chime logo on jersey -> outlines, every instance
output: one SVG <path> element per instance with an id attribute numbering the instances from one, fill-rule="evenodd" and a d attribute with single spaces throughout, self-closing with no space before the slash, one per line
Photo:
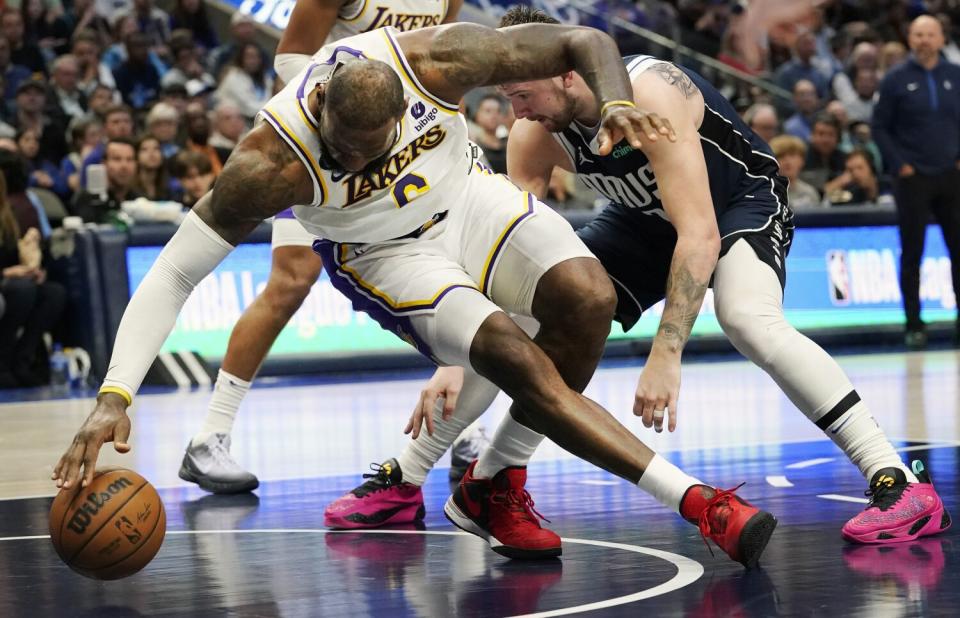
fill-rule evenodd
<path id="1" fill-rule="evenodd" d="M 390 13 L 390 7 L 384 6 L 379 6 L 375 9 L 376 13 L 372 23 L 364 32 L 372 31 L 387 26 L 391 26 L 399 31 L 410 31 L 431 26 L 439 25 L 443 15 L 406 14 Z"/>
<path id="2" fill-rule="evenodd" d="M 344 179 L 343 183 L 347 189 L 347 197 L 344 208 L 371 196 L 374 191 L 379 191 L 390 187 L 401 175 L 406 168 L 424 152 L 436 148 L 446 138 L 446 132 L 442 126 L 434 126 L 408 144 L 401 150 L 392 155 L 383 167 L 378 172 L 363 174 L 354 174 Z"/>

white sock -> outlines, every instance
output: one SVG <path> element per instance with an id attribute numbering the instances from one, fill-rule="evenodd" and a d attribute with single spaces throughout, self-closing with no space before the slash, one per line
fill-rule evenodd
<path id="1" fill-rule="evenodd" d="M 501 422 L 497 429 L 489 447 L 482 453 L 474 470 L 474 477 L 484 479 L 489 479 L 505 468 L 512 466 L 526 466 L 535 450 L 543 440 L 545 436 L 523 425 L 517 421 L 508 413 Z"/>
<path id="2" fill-rule="evenodd" d="M 648 493 L 662 504 L 675 512 L 680 513 L 680 504 L 687 490 L 694 485 L 704 485 L 701 481 L 687 474 L 656 453 L 637 484 L 639 488 Z"/>
<path id="3" fill-rule="evenodd" d="M 825 410 L 815 412 L 811 417 L 817 419 L 816 423 L 859 469 L 868 482 L 879 469 L 891 467 L 902 470 L 908 482 L 916 483 L 918 480 L 910 468 L 900 458 L 880 427 L 856 392 L 851 390 L 848 394 Z"/>
<path id="4" fill-rule="evenodd" d="M 416 440 L 411 440 L 397 459 L 401 469 L 403 481 L 420 486 L 425 482 L 427 475 L 460 434 L 490 406 L 499 393 L 499 389 L 492 383 L 470 370 L 466 368 L 463 385 L 453 416 L 449 421 L 442 421 L 443 400 L 438 401 L 434 411 L 435 428 L 433 437 L 429 435 L 424 428 Z"/>
<path id="5" fill-rule="evenodd" d="M 195 447 L 203 443 L 213 434 L 222 433 L 230 434 L 238 410 L 243 399 L 251 386 L 251 382 L 243 380 L 225 371 L 220 369 L 209 405 L 207 416 L 201 429 L 192 439 L 192 443 Z"/>

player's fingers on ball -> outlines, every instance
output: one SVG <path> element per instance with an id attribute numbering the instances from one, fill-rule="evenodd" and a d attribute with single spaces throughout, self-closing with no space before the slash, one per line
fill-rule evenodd
<path id="1" fill-rule="evenodd" d="M 87 448 L 83 457 L 83 465 L 82 486 L 84 487 L 88 486 L 90 482 L 92 482 L 96 468 L 96 464 L 98 456 L 98 449 L 92 448 Z"/>

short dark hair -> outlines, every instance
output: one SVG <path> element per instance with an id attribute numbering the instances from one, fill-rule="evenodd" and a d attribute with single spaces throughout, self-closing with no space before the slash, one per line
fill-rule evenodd
<path id="1" fill-rule="evenodd" d="M 185 178 L 191 168 L 195 168 L 200 175 L 213 173 L 213 167 L 208 157 L 201 153 L 190 150 L 181 150 L 175 156 L 172 161 L 170 166 L 172 175 L 176 178 L 180 179 Z"/>
<path id="2" fill-rule="evenodd" d="M 842 130 L 839 121 L 832 114 L 825 112 L 816 113 L 812 126 L 819 124 L 824 124 L 829 126 L 835 130 L 838 138 L 841 136 Z"/>
<path id="3" fill-rule="evenodd" d="M 121 145 L 128 146 L 134 151 L 134 156 L 136 158 L 137 146 L 133 139 L 126 137 L 116 137 L 108 140 L 105 145 L 104 152 L 104 159 L 106 159 L 108 150 L 111 145 Z"/>
<path id="4" fill-rule="evenodd" d="M 133 121 L 134 117 L 134 113 L 131 107 L 124 104 L 115 104 L 108 107 L 104 112 L 103 116 L 104 120 L 115 114 L 122 113 L 128 115 Z"/>
<path id="5" fill-rule="evenodd" d="M 501 18 L 499 26 L 501 28 L 517 25 L 533 23 L 556 24 L 560 23 L 558 20 L 552 17 L 542 10 L 526 5 L 515 5 L 507 10 Z"/>
<path id="6" fill-rule="evenodd" d="M 845 161 L 848 161 L 853 158 L 858 157 L 862 157 L 867 163 L 874 176 L 878 175 L 875 161 L 872 154 L 865 148 L 859 146 L 854 148 L 845 156 Z"/>
<path id="7" fill-rule="evenodd" d="M 398 74 L 386 63 L 376 60 L 357 60 L 345 64 L 337 68 L 327 85 L 323 104 L 336 114 L 337 120 L 346 124 L 349 128 L 361 130 L 371 130 L 379 128 L 394 120 L 403 113 L 405 100 L 403 87 Z"/>

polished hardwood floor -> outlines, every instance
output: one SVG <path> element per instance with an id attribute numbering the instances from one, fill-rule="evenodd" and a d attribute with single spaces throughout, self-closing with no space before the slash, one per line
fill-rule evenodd
<path id="1" fill-rule="evenodd" d="M 960 606 L 960 550 L 954 529 L 938 537 L 892 546 L 846 546 L 838 528 L 863 506 L 864 481 L 831 443 L 796 411 L 767 376 L 746 362 L 729 360 L 685 365 L 678 432 L 660 435 L 645 429 L 629 412 L 639 367 L 632 363 L 606 364 L 587 391 L 666 457 L 708 482 L 727 487 L 746 481 L 741 494 L 776 514 L 781 521 L 758 570 L 747 572 L 721 555 L 711 556 L 696 530 L 631 486 L 546 443 L 531 465 L 528 488 L 552 527 L 566 539 L 562 559 L 538 563 L 513 562 L 493 554 L 480 540 L 454 531 L 440 511 L 449 490 L 444 469 L 431 476 L 425 488 L 427 514 L 424 527 L 359 533 L 325 531 L 322 525 L 323 506 L 359 481 L 368 464 L 397 454 L 406 439 L 401 432 L 424 376 L 362 381 L 265 381 L 252 391 L 237 421 L 233 451 L 237 459 L 259 475 L 263 484 L 255 494 L 229 497 L 208 495 L 176 478 L 183 447 L 202 421 L 209 392 L 176 391 L 142 395 L 133 410 L 132 453 L 122 456 L 105 449 L 102 461 L 135 469 L 159 487 L 168 515 L 168 535 L 156 559 L 139 574 L 113 583 L 82 578 L 60 563 L 47 537 L 47 512 L 55 489 L 48 479 L 53 464 L 89 410 L 90 398 L 50 399 L 41 394 L 8 393 L 0 404 L 0 616 L 554 616 L 584 613 L 597 616 L 954 616 Z M 948 508 L 957 511 L 960 482 L 960 355 L 952 351 L 839 356 L 862 396 L 905 457 L 924 459 Z M 481 422 L 492 430 L 508 403 L 501 398 Z"/>

